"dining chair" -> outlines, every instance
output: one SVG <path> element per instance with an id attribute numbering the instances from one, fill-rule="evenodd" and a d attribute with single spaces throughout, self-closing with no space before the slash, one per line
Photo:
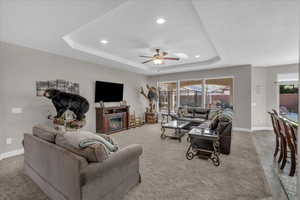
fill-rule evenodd
<path id="1" fill-rule="evenodd" d="M 275 114 L 274 115 L 275 122 L 279 135 L 280 139 L 279 146 L 280 153 L 278 161 L 277 160 L 279 167 L 280 165 L 280 169 L 283 169 L 286 163 L 287 159 L 287 143 L 284 131 L 284 127 L 282 121 L 281 121 L 279 116 Z"/>
<path id="2" fill-rule="evenodd" d="M 280 148 L 279 149 L 280 143 L 280 136 L 279 131 L 277 125 L 277 121 L 276 123 L 274 113 L 268 112 L 268 113 L 270 116 L 272 124 L 274 135 L 275 133 L 275 148 L 273 156 L 275 160 L 276 158 L 278 153 Z"/>
<path id="3" fill-rule="evenodd" d="M 291 167 L 289 175 L 292 176 L 294 176 L 296 171 L 296 148 L 292 134 L 292 131 L 290 125 L 289 127 L 289 123 L 282 118 L 280 118 L 281 123 L 282 123 L 284 128 L 283 130 L 283 134 L 284 134 L 287 145 L 287 146 L 289 149 L 290 159 L 291 163 Z M 286 163 L 284 161 L 281 166 L 282 171 L 283 170 L 285 166 Z"/>

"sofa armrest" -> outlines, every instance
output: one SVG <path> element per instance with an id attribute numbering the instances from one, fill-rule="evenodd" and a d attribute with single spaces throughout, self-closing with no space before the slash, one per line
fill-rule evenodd
<path id="1" fill-rule="evenodd" d="M 57 191 L 68 199 L 77 200 L 81 200 L 80 176 L 80 172 L 81 162 L 79 157 L 68 151 L 53 144 L 29 134 L 24 134 L 24 159 L 25 165 L 29 166 L 35 173 L 49 185 L 53 187 Z M 51 193 L 44 191 L 52 198 Z"/>
<path id="2" fill-rule="evenodd" d="M 81 170 L 81 185 L 84 185 L 96 179 L 98 179 L 104 176 L 108 171 L 113 170 L 116 168 L 120 168 L 125 165 L 127 165 L 132 162 L 136 160 L 138 160 L 139 156 L 141 155 L 143 150 L 141 145 L 134 144 L 126 147 L 115 153 L 108 159 L 102 162 L 98 163 L 92 163 L 90 164 L 85 168 Z"/>

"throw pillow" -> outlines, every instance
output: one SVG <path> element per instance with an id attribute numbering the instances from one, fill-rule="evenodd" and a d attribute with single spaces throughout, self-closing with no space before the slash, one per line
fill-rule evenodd
<path id="1" fill-rule="evenodd" d="M 104 145 L 108 152 L 108 153 L 117 151 L 118 150 L 118 146 L 110 139 L 106 139 L 109 137 L 105 137 L 105 138 L 100 135 L 88 131 L 84 131 L 82 130 L 77 133 L 79 134 L 75 134 L 68 132 L 63 136 L 68 140 L 68 142 L 71 144 L 76 148 L 84 148 L 92 144 L 95 144 L 100 143 Z"/>
<path id="2" fill-rule="evenodd" d="M 56 144 L 61 147 L 66 149 L 73 153 L 83 157 L 89 162 L 101 162 L 109 158 L 109 154 L 106 149 L 104 145 L 100 143 L 94 144 L 92 144 L 85 148 L 80 149 L 75 147 L 71 144 L 68 141 L 64 136 L 64 134 L 58 134 L 56 137 Z M 68 133 L 70 134 L 74 134 L 75 135 L 79 133 Z"/>

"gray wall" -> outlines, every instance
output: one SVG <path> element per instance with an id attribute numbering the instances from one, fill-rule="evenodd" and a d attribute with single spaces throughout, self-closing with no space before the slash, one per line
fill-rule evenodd
<path id="1" fill-rule="evenodd" d="M 234 77 L 234 101 L 235 115 L 233 123 L 233 127 L 240 128 L 251 130 L 251 70 L 251 65 L 246 65 L 244 66 L 239 66 L 220 69 L 205 70 L 180 73 L 176 73 L 150 77 L 149 80 L 151 84 L 155 84 L 159 81 L 171 81 L 175 80 L 196 79 L 221 77 L 226 77 L 230 76 Z"/>
<path id="2" fill-rule="evenodd" d="M 1 125 L 0 134 L 0 152 L 7 152 L 22 148 L 21 143 L 24 132 L 31 132 L 32 125 L 40 123 L 49 123 L 46 117 L 49 113 L 53 112 L 53 107 L 49 100 L 42 97 L 36 97 L 35 86 L 35 81 L 40 80 L 48 80 L 63 79 L 80 83 L 80 93 L 90 101 L 90 110 L 87 115 L 87 123 L 86 130 L 95 131 L 95 112 L 93 100 L 94 98 L 94 84 L 95 80 L 125 83 L 124 98 L 131 106 L 131 110 L 135 110 L 137 114 L 144 112 L 146 102 L 138 92 L 139 87 L 145 85 L 147 80 L 145 76 L 129 72 L 108 68 L 103 66 L 80 61 L 31 49 L 0 42 L 0 98 L 0 121 Z M 22 108 L 24 113 L 18 114 L 12 114 L 11 110 L 13 107 Z M 8 138 L 13 138 L 13 143 L 7 146 L 5 140 Z"/>

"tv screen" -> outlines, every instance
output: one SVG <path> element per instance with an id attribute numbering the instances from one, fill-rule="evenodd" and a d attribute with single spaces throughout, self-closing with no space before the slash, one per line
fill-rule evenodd
<path id="1" fill-rule="evenodd" d="M 123 84 L 106 82 L 98 81 L 96 81 L 95 90 L 95 102 L 101 102 L 99 101 L 108 102 L 118 102 L 123 100 Z"/>

